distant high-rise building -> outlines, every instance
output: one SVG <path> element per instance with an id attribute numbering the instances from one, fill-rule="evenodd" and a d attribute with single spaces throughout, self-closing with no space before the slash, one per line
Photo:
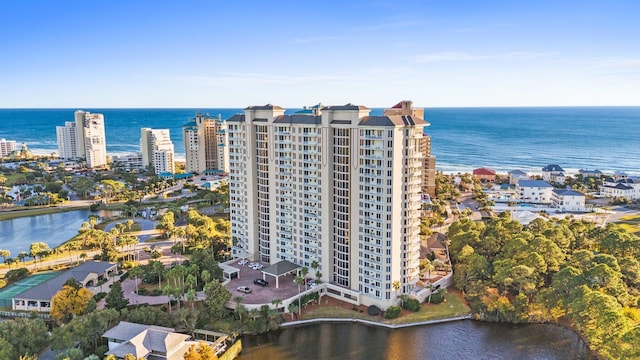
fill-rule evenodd
<path id="1" fill-rule="evenodd" d="M 145 166 L 151 166 L 157 175 L 164 172 L 175 173 L 174 160 L 174 146 L 170 138 L 170 131 L 167 129 L 159 129 L 141 128 L 141 145 L 142 161 Z"/>
<path id="2" fill-rule="evenodd" d="M 92 114 L 78 109 L 75 114 L 78 154 L 80 157 L 84 157 L 88 168 L 102 167 L 107 165 L 106 140 L 104 118 L 103 114 Z"/>
<path id="3" fill-rule="evenodd" d="M 431 139 L 429 135 L 423 134 L 420 143 L 420 149 L 423 155 L 422 188 L 422 192 L 431 196 L 431 198 L 435 198 L 436 158 L 431 155 Z M 390 108 L 384 110 L 384 115 L 403 116 L 409 115 L 419 118 L 424 119 L 424 109 L 420 108 L 413 108 L 412 101 L 402 101 Z M 427 122 L 425 126 L 430 126 Z"/>
<path id="4" fill-rule="evenodd" d="M 74 122 L 65 122 L 65 126 L 57 126 L 56 131 L 57 135 L 59 158 L 72 159 L 85 158 L 87 168 L 103 167 L 107 165 L 106 142 L 104 122 L 104 116 L 101 114 L 92 114 L 78 109 L 74 114 Z"/>
<path id="5" fill-rule="evenodd" d="M 17 150 L 17 145 L 15 140 L 7 140 L 3 138 L 1 139 L 0 140 L 0 157 L 4 157 L 9 155 L 12 152 Z"/>
<path id="6" fill-rule="evenodd" d="M 215 118 L 200 114 L 196 114 L 196 117 L 191 121 L 183 126 L 183 138 L 185 151 L 186 169 L 187 172 L 203 173 L 207 170 L 217 170 L 229 173 L 229 158 L 228 143 L 227 124 L 219 117 Z"/>
<path id="7" fill-rule="evenodd" d="M 273 264 L 285 259 L 306 268 L 317 262 L 322 281 L 344 288 L 350 299 L 357 298 L 360 303 L 386 308 L 397 303 L 398 293 L 409 293 L 419 279 L 420 220 L 423 162 L 423 128 L 428 125 L 408 103 L 400 110 L 394 110 L 382 116 L 370 116 L 368 107 L 353 105 L 318 107 L 307 113 L 285 115 L 285 109 L 272 105 L 247 107 L 242 115 L 236 115 L 228 119 L 230 164 L 230 212 L 232 232 L 232 252 Z M 400 287 L 398 291 L 394 290 L 396 282 Z"/>
<path id="8" fill-rule="evenodd" d="M 76 159 L 80 157 L 78 154 L 78 144 L 77 146 L 78 137 L 76 123 L 74 122 L 65 122 L 65 126 L 57 126 L 56 129 L 58 149 L 58 154 L 59 158 L 66 159 Z"/>

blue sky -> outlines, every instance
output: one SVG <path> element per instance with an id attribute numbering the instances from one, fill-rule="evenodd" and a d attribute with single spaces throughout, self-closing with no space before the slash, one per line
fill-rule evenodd
<path id="1" fill-rule="evenodd" d="M 178 1 L 112 0 L 108 1 L 0 0 L 0 108 L 24 107 L 238 107 L 270 103 L 292 108 L 321 102 L 327 104 L 359 103 L 372 107 L 387 107 L 404 98 L 424 107 L 511 106 L 640 105 L 640 1 L 491 1 L 374 1 Z"/>

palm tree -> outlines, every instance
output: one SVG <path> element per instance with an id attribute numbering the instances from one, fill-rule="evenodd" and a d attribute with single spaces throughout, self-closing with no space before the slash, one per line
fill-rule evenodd
<path id="1" fill-rule="evenodd" d="M 392 288 L 393 286 L 394 291 L 396 291 L 396 297 L 398 297 L 398 294 L 401 287 L 401 285 L 400 281 L 397 281 L 397 280 L 392 283 Z"/>
<path id="2" fill-rule="evenodd" d="M 289 304 L 288 309 L 291 315 L 292 321 L 293 321 L 295 313 L 297 313 L 299 308 L 294 302 L 293 302 Z"/>
<path id="3" fill-rule="evenodd" d="M 307 267 L 302 267 L 301 271 L 300 272 L 301 276 L 302 276 L 305 287 L 305 290 L 307 290 L 307 286 L 306 275 L 307 275 L 309 270 L 308 269 Z"/>
<path id="4" fill-rule="evenodd" d="M 294 282 L 298 287 L 298 315 L 302 314 L 301 313 L 301 307 L 300 286 L 303 281 L 303 278 L 299 275 L 294 278 Z"/>
<path id="5" fill-rule="evenodd" d="M 273 300 L 272 301 L 273 306 L 274 304 L 275 310 L 278 310 L 280 304 L 282 304 L 282 300 L 278 298 L 277 298 Z"/>
<path id="6" fill-rule="evenodd" d="M 245 299 L 241 296 L 235 296 L 233 299 L 233 300 L 235 304 L 235 312 L 238 314 L 240 322 L 242 322 L 242 315 L 240 311 L 239 310 L 240 307 L 242 302 Z"/>

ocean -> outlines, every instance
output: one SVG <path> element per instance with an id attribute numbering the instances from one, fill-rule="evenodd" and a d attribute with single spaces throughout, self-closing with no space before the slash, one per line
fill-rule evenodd
<path id="1" fill-rule="evenodd" d="M 425 130 L 432 138 L 432 153 L 437 159 L 437 170 L 447 173 L 468 172 L 477 167 L 490 167 L 501 173 L 517 169 L 532 173 L 539 173 L 543 167 L 549 164 L 558 164 L 570 173 L 582 168 L 599 170 L 609 174 L 618 171 L 640 176 L 640 107 L 512 107 L 506 108 L 425 108 L 425 119 L 432 125 Z M 105 118 L 108 155 L 118 155 L 139 151 L 140 128 L 145 127 L 169 129 L 174 143 L 177 158 L 185 158 L 181 127 L 199 112 L 215 116 L 219 114 L 225 119 L 237 113 L 242 113 L 242 109 L 186 109 L 81 109 L 95 113 L 103 113 Z M 74 109 L 0 109 L 0 137 L 26 144 L 36 153 L 46 153 L 57 152 L 55 127 L 73 119 Z M 382 109 L 378 108 L 371 111 L 372 115 L 382 115 Z"/>

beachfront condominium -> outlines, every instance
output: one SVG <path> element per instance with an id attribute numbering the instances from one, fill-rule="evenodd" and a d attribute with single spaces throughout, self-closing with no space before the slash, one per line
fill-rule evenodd
<path id="1" fill-rule="evenodd" d="M 168 173 L 175 173 L 174 156 L 174 146 L 170 138 L 170 131 L 167 129 L 161 129 L 141 128 L 141 144 L 142 160 L 144 165 L 153 169 L 155 174 Z"/>
<path id="2" fill-rule="evenodd" d="M 186 169 L 187 172 L 203 174 L 208 171 L 217 171 L 229 173 L 229 156 L 227 126 L 226 122 L 222 120 L 220 116 L 216 117 L 212 117 L 198 113 L 192 120 L 183 126 L 183 138 L 185 151 Z"/>
<path id="3" fill-rule="evenodd" d="M 435 168 L 436 162 L 436 158 L 431 153 L 431 138 L 428 134 L 423 134 L 420 140 L 420 150 L 423 156 L 422 187 L 423 194 L 429 194 L 431 198 L 435 198 L 435 184 L 436 172 Z M 400 102 L 392 107 L 384 110 L 384 115 L 393 115 L 395 116 L 410 115 L 417 118 L 424 119 L 424 108 L 414 108 L 412 102 L 412 101 L 405 100 Z"/>
<path id="4" fill-rule="evenodd" d="M 76 124 L 75 122 L 65 122 L 65 126 L 57 126 L 56 129 L 57 140 L 58 150 L 58 154 L 59 158 L 66 159 L 76 159 L 80 157 L 78 154 L 78 147 L 77 143 L 78 139 Z"/>
<path id="5" fill-rule="evenodd" d="M 14 140 L 7 140 L 3 138 L 1 139 L 0 140 L 0 158 L 7 156 L 14 151 L 18 150 L 17 149 L 16 141 Z"/>
<path id="6" fill-rule="evenodd" d="M 370 116 L 368 107 L 349 104 L 342 106 L 314 107 L 312 113 L 296 113 L 285 116 L 285 109 L 272 105 L 247 107 L 244 113 L 228 118 L 230 165 L 230 209 L 232 228 L 233 253 L 273 264 L 285 259 L 301 266 L 311 267 L 314 261 L 318 263 L 322 281 L 357 292 L 361 303 L 385 308 L 395 303 L 398 292 L 394 288 L 394 282 L 400 284 L 399 292 L 409 292 L 418 280 L 420 243 L 419 233 L 423 161 L 422 141 L 424 127 L 428 125 L 423 119 L 416 116 L 408 102 L 409 107 L 390 115 Z"/>
<path id="7" fill-rule="evenodd" d="M 92 114 L 78 109 L 74 114 L 74 122 L 65 122 L 65 126 L 56 126 L 59 158 L 74 159 L 85 158 L 87 168 L 92 168 L 103 167 L 107 165 L 106 142 L 104 122 L 104 116 L 101 114 Z"/>

